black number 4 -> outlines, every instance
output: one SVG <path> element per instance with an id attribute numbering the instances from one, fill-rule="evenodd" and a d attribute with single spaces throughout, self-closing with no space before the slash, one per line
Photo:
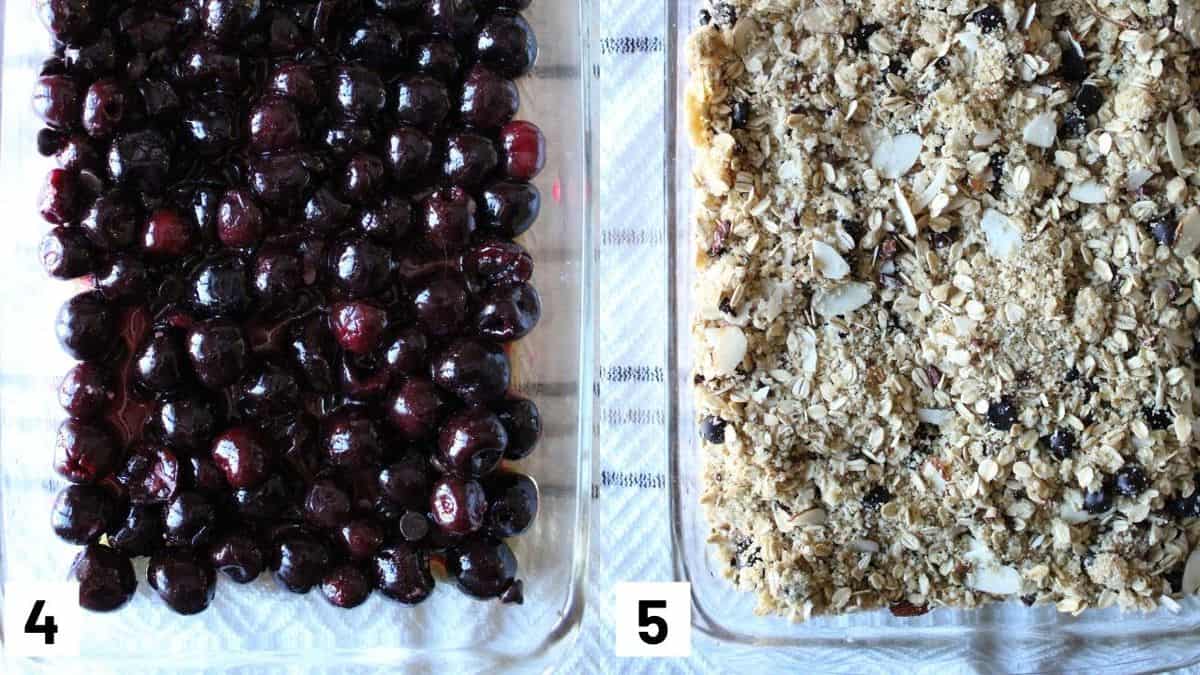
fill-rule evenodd
<path id="1" fill-rule="evenodd" d="M 650 630 L 640 630 L 639 635 L 642 641 L 649 645 L 657 645 L 662 643 L 667 639 L 668 627 L 666 620 L 661 617 L 650 615 L 650 609 L 666 609 L 668 603 L 663 600 L 638 600 L 638 622 L 639 628 L 647 628 L 652 627 L 657 628 L 652 635 Z"/>
<path id="2" fill-rule="evenodd" d="M 45 600 L 35 600 L 29 616 L 25 624 L 24 632 L 29 634 L 38 633 L 43 633 L 45 644 L 50 645 L 54 644 L 55 640 L 54 636 L 59 630 L 52 615 L 44 617 L 44 623 L 40 625 L 37 622 L 44 608 L 45 604 Z"/>

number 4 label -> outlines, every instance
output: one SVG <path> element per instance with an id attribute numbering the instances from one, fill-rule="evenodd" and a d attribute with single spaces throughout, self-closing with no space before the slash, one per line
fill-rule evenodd
<path id="1" fill-rule="evenodd" d="M 3 607 L 4 625 L 8 627 L 21 627 L 21 630 L 6 630 L 4 637 L 6 651 L 16 656 L 78 656 L 80 648 L 81 609 L 78 604 L 78 585 L 71 583 L 29 583 L 7 583 L 4 588 Z"/>
<path id="2" fill-rule="evenodd" d="M 617 657 L 688 657 L 691 650 L 691 592 L 689 583 L 618 583 L 616 587 L 616 612 L 615 616 L 616 652 Z"/>

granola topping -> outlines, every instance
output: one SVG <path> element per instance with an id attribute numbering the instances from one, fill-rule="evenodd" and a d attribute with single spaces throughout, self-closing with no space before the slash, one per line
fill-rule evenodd
<path id="1" fill-rule="evenodd" d="M 685 101 L 686 127 L 695 149 L 694 297 L 695 393 L 706 463 L 703 495 L 714 545 L 735 587 L 756 594 L 760 611 L 795 618 L 881 607 L 901 616 L 1010 598 L 1074 613 L 1097 606 L 1150 611 L 1200 587 L 1200 456 L 1194 435 L 1200 301 L 1200 112 L 1191 94 L 1200 78 L 1195 3 L 1190 0 L 1054 0 L 981 3 L 962 0 L 732 0 L 713 4 L 687 46 L 691 77 Z"/>

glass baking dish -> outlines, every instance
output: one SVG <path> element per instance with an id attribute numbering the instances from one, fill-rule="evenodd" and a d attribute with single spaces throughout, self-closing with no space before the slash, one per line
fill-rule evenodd
<path id="1" fill-rule="evenodd" d="M 788 666 L 806 664 L 815 671 L 866 672 L 884 670 L 895 673 L 910 667 L 930 671 L 954 666 L 955 671 L 1008 672 L 1076 671 L 1133 673 L 1177 668 L 1200 662 L 1200 597 L 1186 598 L 1177 614 L 1163 609 L 1150 615 L 1122 614 L 1119 610 L 1089 611 L 1077 617 L 1058 613 L 1053 607 L 1025 608 L 1019 601 L 991 605 L 975 611 L 938 610 L 916 618 L 897 618 L 885 610 L 811 620 L 800 625 L 779 617 L 755 615 L 753 596 L 735 590 L 721 575 L 706 541 L 710 529 L 699 501 L 702 460 L 693 410 L 689 327 L 691 318 L 691 154 L 680 106 L 688 75 L 684 45 L 704 4 L 698 0 L 673 0 L 669 9 L 667 75 L 667 157 L 668 289 L 671 310 L 668 346 L 669 469 L 670 473 L 673 568 L 677 580 L 691 582 L 694 628 L 727 649 L 733 659 L 755 660 L 745 647 L 794 647 L 785 653 Z"/>
<path id="2" fill-rule="evenodd" d="M 538 450 L 518 466 L 539 481 L 542 510 L 532 530 L 512 542 L 526 587 L 523 606 L 471 601 L 449 583 L 439 583 L 431 599 L 413 609 L 374 595 L 365 606 L 349 612 L 331 607 L 316 591 L 300 597 L 280 590 L 268 574 L 248 586 L 219 582 L 215 601 L 205 613 L 188 618 L 170 613 L 145 582 L 145 558 L 135 564 L 140 580 L 135 598 L 118 613 L 87 615 L 80 659 L 10 661 L 0 672 L 73 672 L 84 667 L 93 672 L 251 668 L 256 671 L 300 665 L 321 670 L 353 664 L 391 669 L 452 672 L 545 671 L 558 662 L 577 636 L 583 610 L 592 444 L 592 327 L 590 214 L 586 190 L 589 168 L 586 77 L 590 0 L 562 2 L 539 0 L 526 13 L 541 41 L 535 72 L 519 81 L 522 105 L 519 117 L 537 122 L 548 139 L 547 166 L 536 182 L 544 197 L 540 219 L 522 241 L 534 257 L 544 313 L 540 326 L 513 350 L 514 387 L 539 403 L 545 430 Z M 58 305 L 78 288 L 48 278 L 37 261 L 37 245 L 48 226 L 37 216 L 35 200 L 49 162 L 36 155 L 34 138 L 41 125 L 32 113 L 29 96 L 42 59 L 50 52 L 49 39 L 28 0 L 4 3 L 1 129 L 0 140 L 0 200 L 9 216 L 0 238 L 0 432 L 0 582 L 62 581 L 77 549 L 58 540 L 49 528 L 49 505 L 63 484 L 49 467 L 55 427 L 65 414 L 56 405 L 54 386 L 71 363 L 55 343 L 53 324 Z"/>

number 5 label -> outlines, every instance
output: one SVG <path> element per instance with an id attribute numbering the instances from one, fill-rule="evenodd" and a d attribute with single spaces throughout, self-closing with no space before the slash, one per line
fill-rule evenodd
<path id="1" fill-rule="evenodd" d="M 688 657 L 691 650 L 691 602 L 690 583 L 619 583 L 616 587 L 615 623 L 616 641 L 616 656 L 621 657 Z"/>
<path id="2" fill-rule="evenodd" d="M 29 583 L 7 583 L 4 588 L 3 607 L 5 649 L 12 655 L 37 657 L 46 656 L 78 656 L 80 648 L 81 610 L 78 603 L 78 585 L 71 583 Z"/>

